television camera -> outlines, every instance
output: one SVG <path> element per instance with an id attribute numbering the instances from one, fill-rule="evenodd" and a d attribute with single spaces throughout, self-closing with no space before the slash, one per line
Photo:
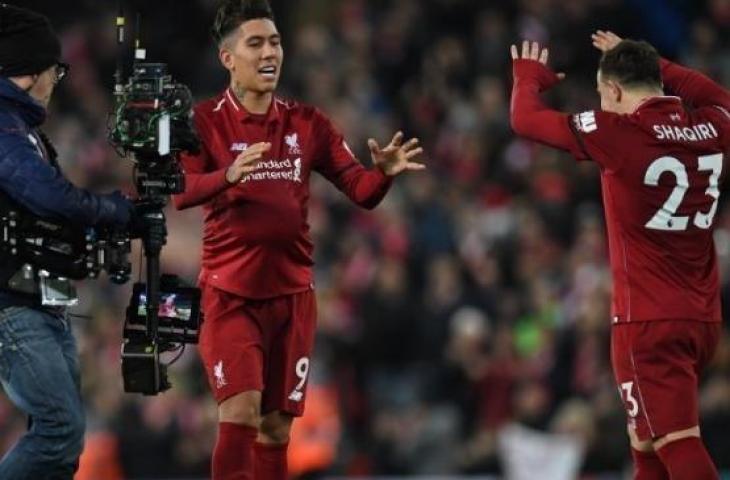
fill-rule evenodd
<path id="1" fill-rule="evenodd" d="M 0 193 L 0 228 L 2 235 L 0 250 L 3 259 L 15 267 L 7 270 L 14 272 L 11 277 L 1 280 L 14 290 L 34 295 L 40 294 L 42 304 L 48 306 L 72 306 L 78 302 L 70 281 L 98 277 L 102 270 L 107 272 L 112 282 L 122 284 L 128 281 L 132 269 L 128 257 L 131 250 L 131 243 L 127 232 L 108 228 L 80 228 L 62 219 L 42 218 L 21 207 L 4 193 Z"/>
<path id="2" fill-rule="evenodd" d="M 173 80 L 165 64 L 145 62 L 146 52 L 140 46 L 139 39 L 135 40 L 135 52 L 131 75 L 125 83 L 123 76 L 122 48 L 124 44 L 125 17 L 120 6 L 117 22 L 117 40 L 120 51 L 115 78 L 115 105 L 109 128 L 109 141 L 121 156 L 130 158 L 134 162 L 135 184 L 139 197 L 137 211 L 146 226 L 165 233 L 165 218 L 163 210 L 169 195 L 184 192 L 184 177 L 179 162 L 179 154 L 184 151 L 197 152 L 198 142 L 191 125 L 192 96 L 188 87 Z M 197 289 L 181 287 L 176 277 L 160 274 L 159 256 L 165 241 L 164 236 L 147 235 L 142 237 L 146 264 L 147 282 L 135 284 L 126 316 L 122 349 L 122 371 L 125 391 L 154 395 L 169 388 L 166 365 L 160 358 L 161 354 L 176 350 L 181 352 L 187 343 L 197 343 L 200 314 L 200 293 Z M 171 300 L 176 310 L 163 309 Z"/>

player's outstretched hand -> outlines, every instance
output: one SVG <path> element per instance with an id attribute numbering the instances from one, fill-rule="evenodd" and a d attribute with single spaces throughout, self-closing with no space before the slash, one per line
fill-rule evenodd
<path id="1" fill-rule="evenodd" d="M 622 38 L 610 31 L 597 30 L 596 32 L 591 35 L 592 42 L 593 46 L 602 52 L 606 52 L 612 49 L 622 41 Z"/>
<path id="2" fill-rule="evenodd" d="M 512 45 L 510 50 L 512 59 L 515 60 L 521 59 L 539 61 L 542 65 L 547 66 L 549 55 L 549 48 L 541 48 L 538 42 L 530 42 L 525 39 L 522 43 L 521 56 L 517 46 L 518 45 Z M 556 73 L 558 80 L 561 80 L 565 78 L 565 73 Z"/>
<path id="3" fill-rule="evenodd" d="M 270 150 L 271 146 L 271 142 L 260 142 L 250 146 L 239 154 L 234 161 L 228 168 L 226 172 L 226 180 L 232 184 L 239 182 L 247 175 L 255 170 L 258 163 L 266 152 Z"/>
<path id="4" fill-rule="evenodd" d="M 512 45 L 510 52 L 512 55 L 512 60 L 533 60 L 542 64 L 547 68 L 547 62 L 550 55 L 550 50 L 547 48 L 540 48 L 540 44 L 536 42 L 531 42 L 527 40 L 522 40 L 522 56 L 516 45 Z M 556 82 L 565 78 L 565 73 L 555 73 Z"/>
<path id="5" fill-rule="evenodd" d="M 374 165 L 379 168 L 386 175 L 391 176 L 395 176 L 405 171 L 422 170 L 426 168 L 425 165 L 410 161 L 417 156 L 423 153 L 423 148 L 418 146 L 419 142 L 418 138 L 413 138 L 402 144 L 404 134 L 399 131 L 394 136 L 389 144 L 385 147 L 381 149 L 376 140 L 372 138 L 368 140 L 368 145 L 371 153 L 371 157 Z"/>

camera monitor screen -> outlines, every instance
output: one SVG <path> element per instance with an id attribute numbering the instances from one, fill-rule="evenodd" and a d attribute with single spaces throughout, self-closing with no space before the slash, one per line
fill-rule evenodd
<path id="1" fill-rule="evenodd" d="M 187 343 L 197 343 L 200 318 L 200 290 L 196 288 L 181 287 L 167 288 L 163 286 L 159 294 L 158 317 L 158 335 L 162 340 L 177 341 L 183 341 Z M 125 328 L 125 334 L 144 334 L 146 325 L 148 302 L 145 284 L 138 283 L 133 286 L 132 298 L 127 313 L 127 324 Z"/>
<path id="2" fill-rule="evenodd" d="M 192 299 L 183 295 L 179 292 L 160 292 L 158 311 L 158 317 L 166 319 L 178 319 L 186 322 L 189 321 L 192 314 Z M 139 303 L 137 309 L 138 316 L 146 317 L 147 313 L 147 296 L 145 292 L 140 292 L 139 297 Z"/>

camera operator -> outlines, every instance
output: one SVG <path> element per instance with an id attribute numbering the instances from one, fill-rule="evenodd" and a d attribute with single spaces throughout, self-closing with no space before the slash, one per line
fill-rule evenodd
<path id="1" fill-rule="evenodd" d="M 55 87 L 68 72 L 68 65 L 60 63 L 61 45 L 47 18 L 32 11 L 0 3 L 0 191 L 13 201 L 39 217 L 69 222 L 72 226 L 87 227 L 99 225 L 123 227 L 128 225 L 133 212 L 133 204 L 118 192 L 106 195 L 95 195 L 77 188 L 63 177 L 56 162 L 53 147 L 38 129 L 46 117 L 47 107 Z M 72 479 L 82 450 L 85 424 L 80 391 L 80 375 L 77 348 L 63 308 L 42 306 L 38 289 L 37 270 L 28 287 L 19 292 L 8 280 L 18 275 L 18 263 L 0 257 L 0 379 L 9 399 L 29 416 L 29 430 L 0 461 L 0 479 Z"/>

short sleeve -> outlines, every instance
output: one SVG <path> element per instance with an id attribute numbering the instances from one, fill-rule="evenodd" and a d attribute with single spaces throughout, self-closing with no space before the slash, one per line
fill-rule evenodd
<path id="1" fill-rule="evenodd" d="M 614 113 L 591 110 L 572 115 L 569 120 L 569 125 L 580 147 L 578 152 L 573 152 L 578 159 L 594 161 L 606 169 L 615 170 L 619 168 L 623 156 L 619 149 L 624 148 L 628 138 L 622 138 L 621 132 L 622 128 L 621 116 Z"/>

